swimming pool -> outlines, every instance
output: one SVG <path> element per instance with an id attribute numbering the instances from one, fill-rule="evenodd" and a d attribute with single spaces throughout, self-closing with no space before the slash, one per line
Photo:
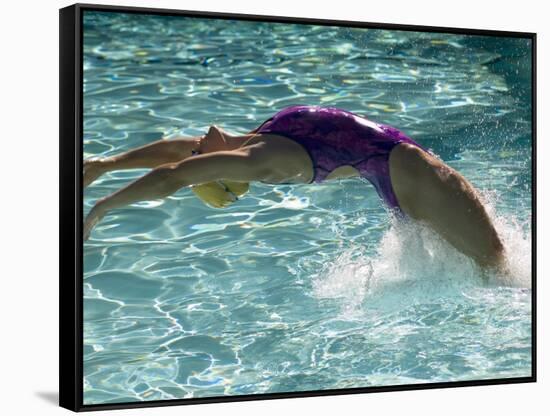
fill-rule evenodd
<path id="1" fill-rule="evenodd" d="M 271 186 L 254 182 L 243 199 L 223 210 L 207 207 L 186 188 L 163 200 L 147 201 L 111 212 L 94 230 L 84 245 L 84 404 L 110 403 L 152 400 L 531 376 L 531 139 L 530 52 L 528 40 L 316 26 L 149 16 L 86 11 L 84 15 L 84 157 L 112 155 L 166 136 L 203 135 L 212 123 L 234 133 L 246 133 L 286 105 L 311 104 L 340 107 L 396 127 L 438 155 L 481 190 L 512 259 L 513 280 L 495 276 L 485 285 L 472 262 L 421 225 L 392 224 L 373 187 L 360 179 L 346 179 L 320 184 Z M 130 170 L 107 173 L 84 191 L 84 214 L 100 199 L 148 171 Z"/>

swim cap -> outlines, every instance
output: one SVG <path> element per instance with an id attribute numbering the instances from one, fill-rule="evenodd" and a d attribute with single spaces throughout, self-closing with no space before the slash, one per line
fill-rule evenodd
<path id="1" fill-rule="evenodd" d="M 238 182 L 223 180 L 216 181 L 192 186 L 191 189 L 199 199 L 209 206 L 217 208 L 223 208 L 238 200 L 238 198 L 248 192 L 249 188 L 249 184 L 245 182 Z"/>

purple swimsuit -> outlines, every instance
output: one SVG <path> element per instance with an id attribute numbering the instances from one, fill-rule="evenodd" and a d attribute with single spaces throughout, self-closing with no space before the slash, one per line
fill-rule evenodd
<path id="1" fill-rule="evenodd" d="M 294 140 L 305 148 L 313 162 L 314 174 L 313 182 L 322 182 L 332 170 L 344 165 L 351 165 L 359 171 L 360 175 L 372 183 L 380 196 L 390 208 L 399 210 L 399 205 L 391 184 L 388 159 L 391 150 L 399 143 L 409 143 L 427 150 L 395 128 L 374 122 L 348 111 L 333 107 L 326 107 L 307 105 L 296 105 L 285 108 L 263 123 L 255 132 L 260 133 L 269 133 L 278 134 Z"/>

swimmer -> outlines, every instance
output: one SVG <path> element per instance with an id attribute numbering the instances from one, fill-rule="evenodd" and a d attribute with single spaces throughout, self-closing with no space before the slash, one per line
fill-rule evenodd
<path id="1" fill-rule="evenodd" d="M 199 197 L 213 206 L 222 207 L 235 201 L 248 190 L 248 183 L 255 181 L 268 184 L 311 184 L 339 178 L 362 177 L 371 183 L 392 214 L 403 220 L 421 221 L 431 227 L 458 250 L 471 258 L 485 270 L 503 270 L 505 263 L 503 244 L 475 188 L 458 172 L 444 163 L 427 150 L 395 128 L 374 122 L 356 114 L 339 108 L 310 105 L 294 105 L 281 110 L 252 131 L 243 135 L 232 135 L 213 125 L 204 136 L 189 138 L 162 139 L 115 156 L 85 160 L 83 182 L 85 188 L 105 172 L 119 169 L 152 168 L 150 172 L 119 190 L 97 201 L 84 221 L 83 237 L 87 240 L 94 226 L 112 210 L 140 201 L 164 198 L 184 187 L 191 187 Z"/>

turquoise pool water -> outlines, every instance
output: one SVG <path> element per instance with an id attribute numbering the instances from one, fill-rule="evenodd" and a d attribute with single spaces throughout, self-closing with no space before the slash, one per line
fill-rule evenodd
<path id="1" fill-rule="evenodd" d="M 84 12 L 84 157 L 112 155 L 166 136 L 202 136 L 212 123 L 234 133 L 246 133 L 284 106 L 298 104 L 337 106 L 397 127 L 457 169 L 481 191 L 510 254 L 513 278 L 492 277 L 485 285 L 476 266 L 425 227 L 392 224 L 373 187 L 355 178 L 317 184 L 271 186 L 254 182 L 245 198 L 225 209 L 209 208 L 185 188 L 165 199 L 144 202 L 111 212 L 94 230 L 84 247 L 84 404 L 201 397 L 529 376 L 531 372 L 531 162 L 530 47 L 528 40 L 314 26 Z M 110 171 L 84 191 L 85 215 L 96 201 L 144 174 L 147 170 Z"/>

